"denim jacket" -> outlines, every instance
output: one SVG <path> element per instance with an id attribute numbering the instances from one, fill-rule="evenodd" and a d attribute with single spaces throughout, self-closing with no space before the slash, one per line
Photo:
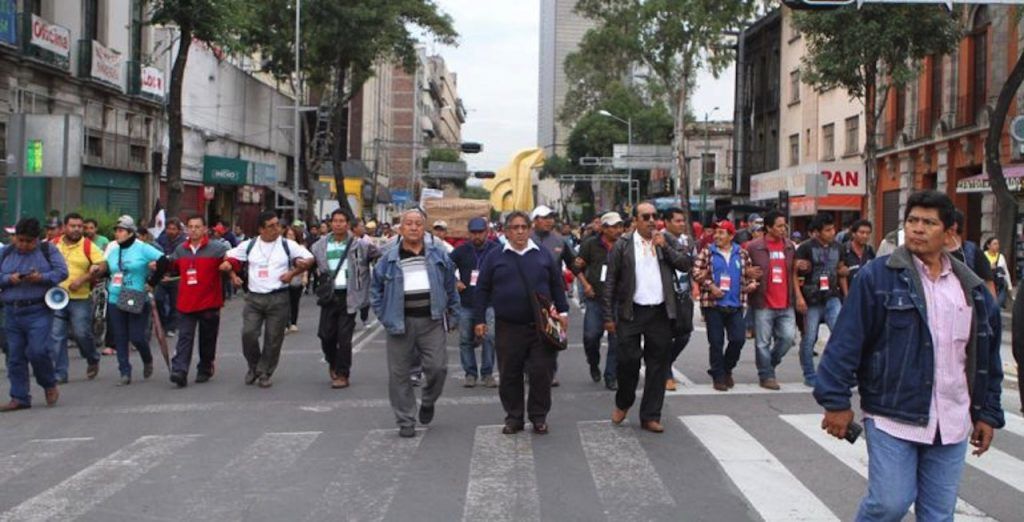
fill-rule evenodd
<path id="1" fill-rule="evenodd" d="M 928 423 L 933 387 L 934 364 L 933 349 L 921 279 L 910 253 L 905 247 L 899 247 L 889 256 L 877 258 L 862 268 L 855 279 L 819 365 L 814 395 L 817 402 L 830 411 L 850 409 L 851 387 L 858 385 L 863 411 L 922 426 Z M 962 285 L 971 314 L 971 333 L 967 346 L 966 374 L 970 399 L 971 422 L 983 421 L 995 428 L 1003 427 L 1004 421 L 1000 398 L 1003 373 L 1000 358 L 1001 320 L 999 310 L 983 281 L 961 262 L 951 257 L 952 271 Z"/>
<path id="2" fill-rule="evenodd" d="M 401 335 L 405 333 L 404 310 L 404 284 L 403 273 L 400 263 L 400 244 L 392 248 L 386 249 L 374 268 L 370 292 L 370 301 L 376 315 L 389 335 Z M 449 324 L 457 324 L 459 311 L 461 307 L 454 274 L 454 266 L 448 255 L 439 247 L 425 242 L 424 249 L 430 289 L 431 317 L 435 320 L 447 320 Z"/>

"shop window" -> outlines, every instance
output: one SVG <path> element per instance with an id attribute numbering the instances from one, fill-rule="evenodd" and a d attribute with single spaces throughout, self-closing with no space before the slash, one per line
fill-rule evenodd
<path id="1" fill-rule="evenodd" d="M 822 160 L 833 160 L 835 155 L 835 131 L 834 124 L 831 123 L 822 127 Z"/>

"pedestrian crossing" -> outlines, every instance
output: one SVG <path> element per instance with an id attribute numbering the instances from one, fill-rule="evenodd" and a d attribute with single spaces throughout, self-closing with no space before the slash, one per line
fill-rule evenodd
<path id="1" fill-rule="evenodd" d="M 422 481 L 435 475 L 431 467 L 443 465 L 462 479 L 444 484 L 445 502 L 456 504 L 445 519 L 509 521 L 575 520 L 579 514 L 561 511 L 568 505 L 590 504 L 588 519 L 623 520 L 682 520 L 716 518 L 713 511 L 697 512 L 701 507 L 730 504 L 748 519 L 770 521 L 821 521 L 849 519 L 865 489 L 868 467 L 866 445 L 863 438 L 853 445 L 831 438 L 820 430 L 821 413 L 765 415 L 755 419 L 716 414 L 683 415 L 666 421 L 667 433 L 658 435 L 642 432 L 631 419 L 619 427 L 606 420 L 552 421 L 552 435 L 538 436 L 526 431 L 511 436 L 502 434 L 500 425 L 478 426 L 463 439 L 469 444 L 458 456 L 431 461 L 431 453 L 454 434 L 451 426 L 420 427 L 415 438 L 399 439 L 395 429 L 375 429 L 338 435 L 325 431 L 289 431 L 227 436 L 224 432 L 204 434 L 145 435 L 118 441 L 81 437 L 9 441 L 0 452 L 0 482 L 14 486 L 0 488 L 0 521 L 105 520 L 112 501 L 129 502 L 139 483 L 155 484 L 181 475 L 182 460 L 204 460 L 216 453 L 214 471 L 194 475 L 173 519 L 238 521 L 260 519 L 261 509 L 303 490 L 302 501 L 290 507 L 289 519 L 375 521 L 399 519 L 396 513 L 419 509 L 406 503 L 438 488 Z M 991 491 L 1024 491 L 1024 418 L 1008 413 L 1006 430 L 998 430 L 994 447 L 980 459 L 968 455 L 968 467 L 977 472 L 962 482 L 955 518 L 962 521 L 1014 520 L 1012 503 L 993 505 Z M 823 481 L 808 478 L 808 461 L 828 475 L 834 469 L 849 469 L 838 496 Z M 703 474 L 695 479 L 709 484 L 698 501 L 681 483 L 675 469 Z M 66 466 L 67 473 L 48 484 L 36 481 L 40 467 Z M 567 475 L 590 480 L 553 490 L 541 478 Z M 334 474 L 325 478 L 305 472 L 313 462 L 329 461 Z M 90 455 L 82 461 L 68 458 L 76 454 Z M 26 493 L 13 499 L 8 492 Z M 99 448 L 115 448 L 106 455 Z"/>

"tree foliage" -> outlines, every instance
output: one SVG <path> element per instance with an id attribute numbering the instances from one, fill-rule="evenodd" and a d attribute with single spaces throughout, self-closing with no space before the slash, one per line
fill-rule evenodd
<path id="1" fill-rule="evenodd" d="M 344 184 L 341 163 L 347 159 L 346 105 L 373 73 L 376 66 L 398 64 L 411 72 L 415 69 L 420 34 L 448 45 L 455 45 L 457 36 L 451 17 L 441 11 L 433 0 L 303 0 L 301 26 L 301 75 L 310 86 L 327 93 L 325 99 L 331 110 L 331 158 L 338 187 Z M 243 41 L 262 56 L 266 70 L 283 79 L 294 79 L 294 0 L 264 0 L 252 3 L 253 15 L 245 28 Z M 338 205 L 352 213 L 344 194 L 338 193 Z"/>

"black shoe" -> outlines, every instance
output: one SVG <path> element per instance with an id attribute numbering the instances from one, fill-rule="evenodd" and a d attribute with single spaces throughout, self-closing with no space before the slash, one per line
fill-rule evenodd
<path id="1" fill-rule="evenodd" d="M 246 385 L 253 385 L 256 381 L 258 377 L 254 370 L 249 370 L 246 375 L 244 381 Z"/>
<path id="2" fill-rule="evenodd" d="M 542 435 L 549 433 L 548 425 L 544 422 L 539 423 L 533 423 L 533 431 L 535 434 Z"/>
<path id="3" fill-rule="evenodd" d="M 598 365 L 590 365 L 590 375 L 593 382 L 597 383 L 601 381 L 601 374 L 600 369 Z"/>
<path id="4" fill-rule="evenodd" d="M 416 432 L 414 426 L 401 426 L 399 429 L 399 436 L 403 438 L 411 438 L 415 437 Z"/>
<path id="5" fill-rule="evenodd" d="M 152 376 L 154 369 L 153 364 L 151 363 L 146 363 L 145 365 L 144 363 L 144 368 L 143 375 L 144 379 L 148 379 Z"/>
<path id="6" fill-rule="evenodd" d="M 505 425 L 502 429 L 502 433 L 506 435 L 511 435 L 519 432 L 523 430 L 524 426 L 522 422 L 506 421 Z"/>
<path id="7" fill-rule="evenodd" d="M 419 412 L 419 422 L 423 425 L 428 425 L 433 420 L 435 409 L 433 405 L 428 406 L 426 405 L 421 405 Z"/>
<path id="8" fill-rule="evenodd" d="M 617 391 L 617 380 L 615 379 L 606 379 L 605 384 L 606 389 L 613 391 Z"/>
<path id="9" fill-rule="evenodd" d="M 551 382 L 551 387 L 559 387 L 560 385 L 560 384 L 557 378 L 553 378 Z"/>
<path id="10" fill-rule="evenodd" d="M 176 384 L 178 388 L 183 388 L 187 386 L 187 375 L 181 372 L 172 372 L 170 375 L 170 381 L 175 384 Z"/>
<path id="11" fill-rule="evenodd" d="M 212 375 L 208 373 L 198 373 L 195 380 L 196 383 L 205 383 L 209 381 L 211 379 Z"/>
<path id="12" fill-rule="evenodd" d="M 261 388 L 270 388 L 272 385 L 272 381 L 270 375 L 261 375 L 258 381 L 258 386 Z"/>

